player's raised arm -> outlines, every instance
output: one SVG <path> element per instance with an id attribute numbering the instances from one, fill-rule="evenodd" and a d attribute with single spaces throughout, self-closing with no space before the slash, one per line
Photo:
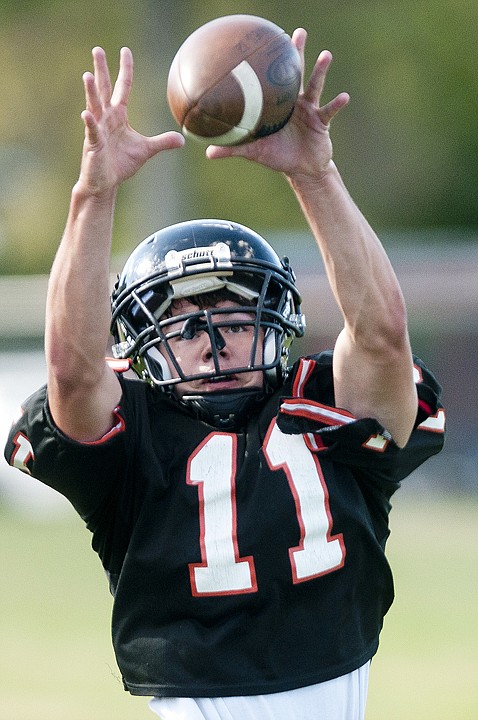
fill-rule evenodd
<path id="1" fill-rule="evenodd" d="M 347 93 L 341 93 L 327 103 L 321 104 L 323 90 L 332 55 L 325 50 L 319 56 L 308 82 L 298 97 L 294 112 L 288 124 L 277 133 L 244 146 L 232 147 L 210 147 L 207 152 L 211 159 L 238 155 L 284 173 L 293 188 L 321 252 L 331 287 L 344 319 L 344 327 L 337 341 L 334 353 L 334 375 L 336 403 L 358 417 L 374 417 L 380 421 L 400 446 L 406 443 L 416 417 L 417 405 L 405 305 L 397 279 L 387 256 L 376 235 L 351 198 L 332 160 L 332 146 L 329 135 L 329 125 L 336 113 L 350 101 Z M 305 30 L 298 29 L 292 37 L 303 58 L 306 38 Z"/>
<path id="2" fill-rule="evenodd" d="M 84 73 L 86 108 L 82 114 L 85 130 L 80 176 L 73 189 L 66 228 L 51 271 L 47 300 L 46 319 L 46 350 L 49 402 L 53 418 L 62 431 L 76 440 L 95 441 L 111 428 L 114 409 L 120 399 L 120 385 L 115 375 L 105 364 L 111 314 L 110 307 L 109 266 L 113 219 L 117 189 L 122 182 L 135 174 L 147 160 L 162 150 L 181 146 L 185 142 L 179 133 L 171 132 L 151 137 L 140 135 L 128 125 L 127 106 L 132 84 L 133 66 L 131 50 L 122 48 L 119 71 L 116 83 L 112 85 L 105 54 L 100 47 L 93 50 L 94 73 Z"/>

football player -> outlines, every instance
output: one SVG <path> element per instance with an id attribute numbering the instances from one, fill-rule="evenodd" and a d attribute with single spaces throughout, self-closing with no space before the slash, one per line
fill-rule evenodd
<path id="1" fill-rule="evenodd" d="M 156 154 L 183 146 L 183 137 L 174 131 L 146 138 L 128 126 L 127 107 L 132 81 L 132 54 L 122 49 L 118 77 L 113 87 L 103 49 L 93 49 L 94 73 L 85 73 L 85 137 L 80 176 L 73 189 L 66 228 L 52 268 L 47 301 L 46 336 L 47 384 L 24 403 L 22 416 L 11 430 L 6 450 L 7 461 L 67 496 L 92 533 L 92 544 L 106 570 L 114 600 L 111 636 L 126 690 L 150 698 L 151 709 L 162 719 L 358 720 L 364 718 L 369 664 L 378 647 L 383 618 L 393 600 L 392 576 L 385 554 L 391 497 L 404 477 L 443 446 L 444 418 L 436 380 L 411 353 L 404 301 L 394 271 L 377 237 L 349 195 L 333 161 L 328 124 L 349 99 L 344 92 L 323 105 L 320 98 L 332 55 L 322 51 L 298 99 L 292 119 L 280 132 L 248 145 L 229 148 L 209 147 L 209 159 L 240 155 L 286 175 L 316 239 L 344 323 L 333 350 L 300 359 L 290 368 L 288 359 L 291 342 L 304 333 L 305 322 L 292 268 L 257 233 L 235 222 L 211 219 L 184 222 L 156 231 L 133 251 L 109 300 L 109 257 L 117 187 Z M 299 28 L 292 37 L 303 58 L 307 33 Z M 104 362 L 110 329 L 114 337 L 113 362 Z M 121 372 L 131 367 L 141 381 Z"/>

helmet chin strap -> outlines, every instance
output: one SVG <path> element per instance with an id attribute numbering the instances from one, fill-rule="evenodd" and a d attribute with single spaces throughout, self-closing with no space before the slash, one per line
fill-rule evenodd
<path id="1" fill-rule="evenodd" d="M 249 389 L 232 390 L 220 392 L 209 392 L 202 395 L 183 395 L 178 401 L 195 414 L 198 418 L 219 429 L 226 430 L 237 430 L 243 425 L 249 416 L 263 404 L 266 398 L 266 391 L 262 388 L 253 388 Z"/>

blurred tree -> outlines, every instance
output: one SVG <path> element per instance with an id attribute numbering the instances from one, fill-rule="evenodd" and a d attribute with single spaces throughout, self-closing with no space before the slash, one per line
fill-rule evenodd
<path id="1" fill-rule="evenodd" d="M 100 14 L 95 0 L 85 0 L 78 4 L 68 0 L 49 0 L 13 2 L 2 1 L 0 8 L 0 95 L 4 100 L 0 114 L 0 265 L 3 272 L 48 272 L 64 225 L 69 198 L 69 190 L 77 177 L 83 132 L 80 114 L 85 105 L 81 77 L 84 71 L 91 68 L 90 49 L 97 44 L 103 44 L 116 65 L 119 46 L 128 43 L 139 46 L 134 3 L 118 3 Z"/>

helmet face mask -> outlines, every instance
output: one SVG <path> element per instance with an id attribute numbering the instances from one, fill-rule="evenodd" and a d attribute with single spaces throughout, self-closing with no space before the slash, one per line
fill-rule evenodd
<path id="1" fill-rule="evenodd" d="M 281 261 L 267 242 L 257 234 L 241 225 L 221 220 L 198 220 L 171 226 L 149 237 L 134 250 L 118 280 L 112 299 L 112 333 L 115 340 L 112 353 L 118 358 L 130 358 L 132 368 L 141 379 L 171 394 L 177 384 L 207 378 L 213 379 L 257 371 L 264 372 L 264 387 L 256 390 L 256 397 L 281 385 L 286 374 L 289 349 L 294 337 L 303 335 L 305 323 L 300 308 L 300 296 L 296 288 L 294 275 L 286 259 Z M 207 373 L 186 371 L 178 361 L 171 343 L 175 338 L 190 339 L 200 332 L 207 333 L 210 341 L 212 370 Z M 220 368 L 220 353 L 225 342 L 223 334 L 236 325 L 251 326 L 251 342 L 249 358 L 240 367 Z M 218 394 L 208 391 L 203 394 L 207 401 Z M 239 390 L 226 392 L 230 406 L 231 394 L 244 392 Z M 188 312 L 181 312 L 183 301 L 187 301 Z M 215 407 L 220 407 L 220 398 L 214 397 Z M 226 308 L 220 299 L 230 300 Z M 185 394 L 181 399 L 185 404 L 189 402 Z"/>

